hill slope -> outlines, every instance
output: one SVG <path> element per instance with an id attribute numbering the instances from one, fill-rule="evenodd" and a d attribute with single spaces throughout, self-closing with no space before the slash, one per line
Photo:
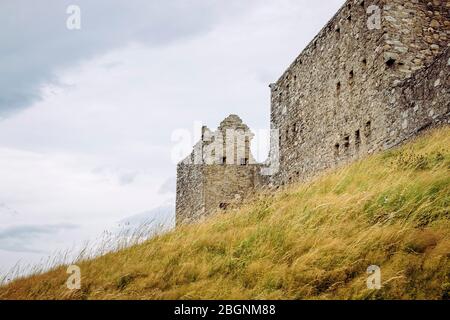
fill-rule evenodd
<path id="1" fill-rule="evenodd" d="M 198 225 L 181 227 L 166 235 L 158 237 L 143 244 L 89 261 L 80 262 L 82 277 L 82 289 L 70 292 L 65 286 L 66 268 L 58 268 L 48 273 L 16 281 L 0 289 L 0 299 L 216 299 L 380 299 L 448 299 L 450 295 L 450 128 L 446 127 L 432 131 L 400 148 L 376 155 L 337 171 L 326 174 L 309 183 L 270 195 L 262 196 L 252 204 L 216 217 Z M 371 265 L 381 266 L 383 286 L 381 290 L 368 290 L 366 284 L 366 268 Z"/>

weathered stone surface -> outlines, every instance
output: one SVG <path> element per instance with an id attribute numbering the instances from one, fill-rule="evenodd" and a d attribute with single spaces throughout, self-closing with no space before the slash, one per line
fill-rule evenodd
<path id="1" fill-rule="evenodd" d="M 177 199 L 176 204 L 177 224 L 197 221 L 210 214 L 233 205 L 240 204 L 249 196 L 266 183 L 260 173 L 261 165 L 256 164 L 250 150 L 250 146 L 253 134 L 237 115 L 231 115 L 220 124 L 217 132 L 212 132 L 204 126 L 201 141 L 195 146 L 192 154 L 178 165 L 177 174 Z"/>
<path id="2" fill-rule="evenodd" d="M 405 87 L 404 82 L 418 72 L 433 63 L 447 46 L 442 37 L 450 32 L 444 22 L 450 19 L 447 1 L 432 2 L 426 1 L 385 0 L 381 1 L 348 1 L 308 46 L 275 84 L 271 85 L 272 93 L 271 126 L 280 130 L 280 172 L 271 179 L 274 186 L 310 178 L 321 171 L 347 163 L 398 143 L 409 133 L 429 122 L 418 112 L 407 115 L 416 119 L 402 119 L 404 101 L 393 88 Z M 380 29 L 369 30 L 367 8 L 374 4 L 381 8 L 382 23 Z M 445 114 L 448 105 L 444 100 L 437 108 L 435 116 Z M 428 98 L 437 99 L 433 85 L 437 79 L 432 79 Z M 409 96 L 410 103 L 417 99 L 418 89 L 414 87 Z M 448 68 L 444 69 L 448 78 Z"/>
<path id="3" fill-rule="evenodd" d="M 450 50 L 448 40 L 450 33 L 450 1 L 398 0 L 377 0 L 371 1 L 349 0 L 297 58 L 276 83 L 271 84 L 271 128 L 279 130 L 280 135 L 278 141 L 272 145 L 271 155 L 275 154 L 279 146 L 279 171 L 268 179 L 257 174 L 262 165 L 252 164 L 242 167 L 214 166 L 180 164 L 178 170 L 177 209 L 177 221 L 196 221 L 199 217 L 212 213 L 225 204 L 238 203 L 248 195 L 265 185 L 277 187 L 293 182 L 307 179 L 325 170 L 345 164 L 377 151 L 387 149 L 399 144 L 429 126 L 441 123 L 449 123 L 450 101 Z M 381 8 L 382 23 L 379 29 L 368 28 L 368 7 L 374 5 Z M 224 121 L 219 131 L 229 126 L 247 129 L 236 115 Z M 201 142 L 196 148 L 204 149 L 209 143 Z M 246 154 L 250 160 L 249 146 L 245 145 Z"/>

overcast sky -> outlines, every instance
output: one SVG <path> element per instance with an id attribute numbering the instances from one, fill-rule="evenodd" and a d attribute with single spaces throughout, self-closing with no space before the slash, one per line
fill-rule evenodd
<path id="1" fill-rule="evenodd" d="M 239 114 L 246 123 L 256 131 L 269 128 L 269 84 L 275 81 L 345 1 L 341 0 L 314 1 L 306 0 L 132 0 L 80 0 L 76 1 L 48 0 L 0 0 L 0 273 L 5 271 L 20 260 L 22 264 L 34 263 L 56 251 L 80 245 L 87 239 L 95 239 L 101 232 L 130 217 L 155 214 L 160 218 L 162 213 L 173 219 L 173 210 L 176 167 L 171 155 L 175 143 L 171 139 L 173 132 L 182 129 L 194 133 L 195 124 L 201 122 L 215 128 L 223 118 L 232 113 Z M 81 8 L 81 30 L 70 30 L 66 28 L 67 7 L 73 3 Z"/>

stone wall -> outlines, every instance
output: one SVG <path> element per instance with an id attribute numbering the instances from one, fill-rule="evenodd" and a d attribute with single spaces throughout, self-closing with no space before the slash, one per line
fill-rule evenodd
<path id="1" fill-rule="evenodd" d="M 402 80 L 405 77 L 409 77 L 416 71 L 432 63 L 434 59 L 444 51 L 448 46 L 450 35 L 450 1 L 442 0 L 387 0 L 383 10 L 383 27 L 386 32 L 383 37 L 385 44 L 383 48 L 384 54 L 386 59 L 391 58 L 395 60 L 394 68 L 398 71 L 392 74 L 395 83 Z"/>
<path id="2" fill-rule="evenodd" d="M 198 220 L 205 213 L 204 192 L 204 186 L 203 165 L 195 164 L 188 164 L 181 162 L 183 163 L 178 164 L 177 171 L 176 209 L 176 220 L 177 224 Z"/>
<path id="3" fill-rule="evenodd" d="M 385 93 L 386 111 L 389 120 L 386 127 L 391 131 L 385 133 L 388 137 L 385 142 L 385 148 L 391 147 L 415 135 L 419 132 L 431 126 L 446 123 L 450 123 L 450 49 L 448 49 L 428 67 L 417 72 L 410 78 L 404 81 Z"/>
<path id="4" fill-rule="evenodd" d="M 241 204 L 250 196 L 254 195 L 255 191 L 259 189 L 262 184 L 260 173 L 261 165 L 249 165 L 245 166 L 231 165 L 216 165 L 212 166 L 206 166 L 204 169 L 205 185 L 204 183 L 205 201 L 205 206 L 207 209 L 206 215 L 211 214 L 224 209 Z"/>
<path id="5" fill-rule="evenodd" d="M 261 167 L 260 165 L 193 165 L 179 164 L 177 174 L 177 189 L 176 216 L 177 224 L 184 224 L 198 221 L 212 214 L 243 203 L 248 197 L 253 195 L 255 191 L 260 189 L 265 183 L 264 178 L 259 174 Z"/>
<path id="6" fill-rule="evenodd" d="M 277 82 L 271 86 L 272 93 L 271 121 L 272 128 L 279 130 L 280 160 L 280 172 L 272 178 L 272 185 L 280 185 L 306 179 L 324 170 L 350 162 L 382 149 L 390 144 L 385 142 L 392 138 L 393 129 L 389 125 L 398 125 L 391 121 L 393 114 L 386 111 L 385 91 L 389 92 L 393 86 L 397 85 L 428 64 L 445 49 L 450 31 L 448 23 L 449 1 L 431 2 L 425 1 L 385 0 L 383 1 L 348 1 L 294 62 Z M 381 10 L 382 21 L 380 29 L 369 29 L 367 25 L 368 16 L 367 7 L 376 4 Z M 392 140 L 402 140 L 399 135 Z M 435 46 L 429 44 L 433 39 Z"/>

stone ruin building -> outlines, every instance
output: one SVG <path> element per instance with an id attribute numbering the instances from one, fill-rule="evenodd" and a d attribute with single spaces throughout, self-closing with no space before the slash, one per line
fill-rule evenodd
<path id="1" fill-rule="evenodd" d="M 178 165 L 177 174 L 177 194 L 176 207 L 177 223 L 197 221 L 202 217 L 221 209 L 225 209 L 232 204 L 240 203 L 265 183 L 264 178 L 260 173 L 262 165 L 257 164 L 250 150 L 251 142 L 254 135 L 238 116 L 232 115 L 223 121 L 217 131 L 213 132 L 207 127 L 203 127 L 201 140 L 196 144 L 192 153 Z"/>
<path id="2" fill-rule="evenodd" d="M 280 186 L 310 178 L 325 170 L 335 168 L 379 151 L 394 147 L 429 127 L 450 122 L 450 0 L 348 0 L 275 83 L 270 85 L 271 93 L 271 128 L 275 130 L 271 139 L 271 150 L 268 162 L 264 165 L 254 163 L 250 150 L 252 134 L 248 135 L 242 148 L 244 156 L 230 160 L 226 156 L 213 154 L 214 161 L 207 161 L 208 147 L 212 142 L 210 131 L 204 127 L 202 140 L 195 146 L 193 154 L 187 159 L 194 160 L 196 154 L 202 161 L 183 161 L 178 166 L 176 211 L 177 223 L 191 222 L 241 201 L 264 186 Z M 236 116 L 230 116 L 219 126 L 220 143 L 226 146 L 226 128 L 239 129 L 248 132 L 248 127 Z M 277 168 L 270 177 L 261 173 L 265 166 L 276 162 Z M 233 144 L 229 138 L 228 149 Z"/>

